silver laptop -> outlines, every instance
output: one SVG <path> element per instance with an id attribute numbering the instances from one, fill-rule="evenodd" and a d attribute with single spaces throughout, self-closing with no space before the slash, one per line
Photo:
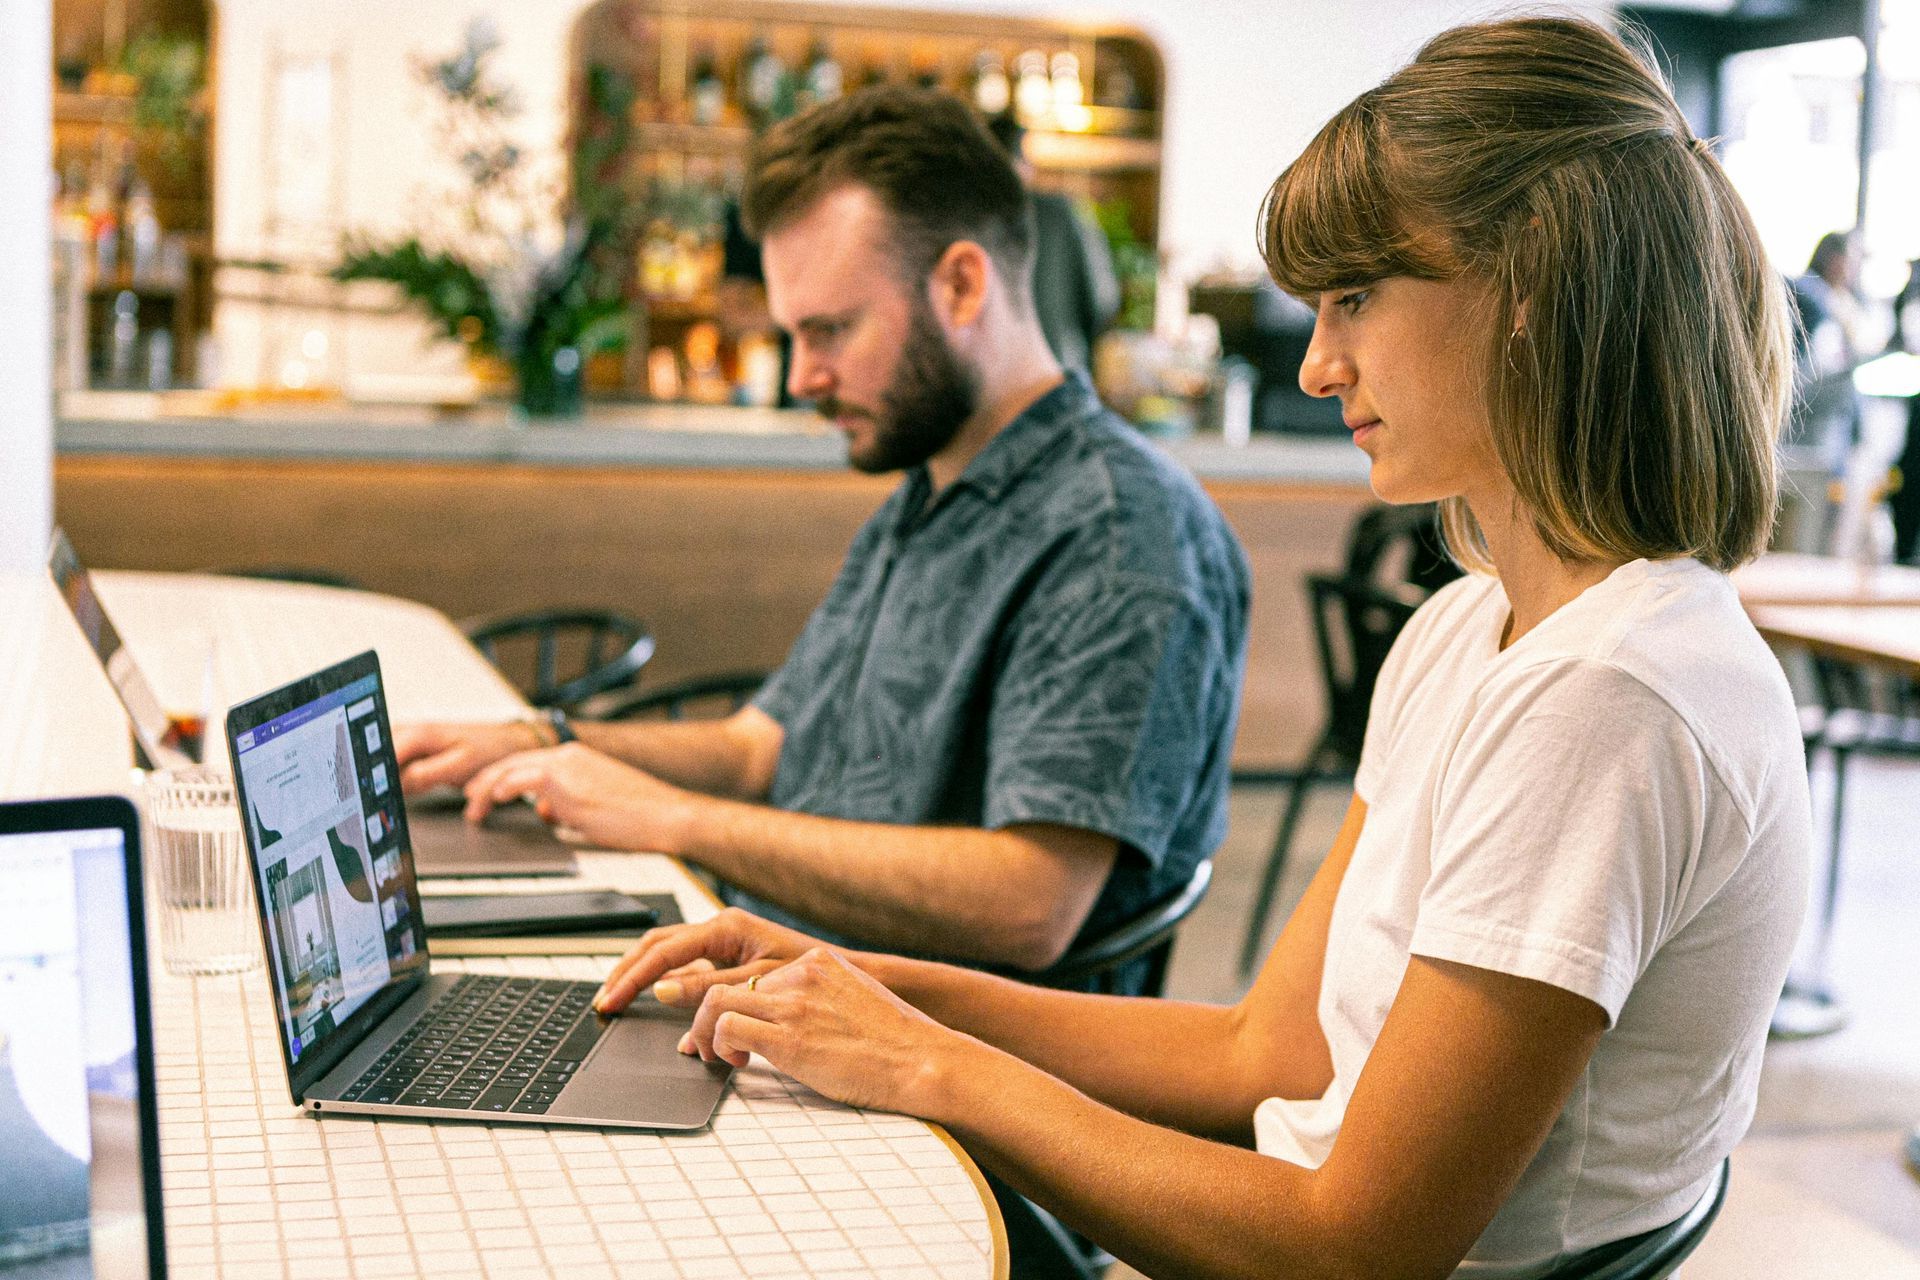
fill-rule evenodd
<path id="1" fill-rule="evenodd" d="M 161 1280 L 165 1273 L 157 1113 L 135 810 L 121 797 L 0 803 L 0 1017 L 0 1276 L 8 1280 Z"/>
<path id="2" fill-rule="evenodd" d="M 205 708 L 198 717 L 170 717 L 119 636 L 63 529 L 53 529 L 49 566 L 54 583 L 100 662 L 129 717 L 143 768 L 180 768 L 200 762 Z"/>
<path id="3" fill-rule="evenodd" d="M 617 1019 L 601 1019 L 591 1010 L 594 983 L 431 972 L 406 812 L 398 802 L 396 765 L 377 659 L 370 651 L 230 710 L 226 726 L 292 1098 L 308 1110 L 460 1120 L 677 1129 L 704 1127 L 724 1091 L 729 1070 L 677 1053 L 693 1015 L 643 1000 Z"/>
<path id="4" fill-rule="evenodd" d="M 502 805 L 482 824 L 467 823 L 461 813 L 462 799 L 431 799 L 407 801 L 418 873 L 432 877 L 475 877 L 576 874 L 578 863 L 573 849 L 558 838 L 527 804 Z M 178 769 L 203 760 L 204 707 L 198 716 L 169 715 L 121 640 L 63 530 L 54 529 L 49 566 L 56 585 L 109 677 L 130 718 L 142 767 Z"/>

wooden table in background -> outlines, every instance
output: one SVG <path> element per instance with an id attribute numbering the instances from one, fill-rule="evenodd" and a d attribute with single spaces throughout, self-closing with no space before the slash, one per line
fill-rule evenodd
<path id="1" fill-rule="evenodd" d="M 1863 607 L 1920 606 L 1920 568 L 1901 565 L 1864 566 L 1838 558 L 1790 552 L 1770 552 L 1734 571 L 1731 577 L 1743 603 L 1750 608 L 1761 606 L 1815 606 L 1842 605 Z"/>
<path id="2" fill-rule="evenodd" d="M 1807 649 L 1815 654 L 1898 671 L 1920 678 L 1920 602 L 1909 604 L 1850 605 L 1769 605 L 1752 607 L 1747 611 L 1762 636 L 1773 643 Z"/>

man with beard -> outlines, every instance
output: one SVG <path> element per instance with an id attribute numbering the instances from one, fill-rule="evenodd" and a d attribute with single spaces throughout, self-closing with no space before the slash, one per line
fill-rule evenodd
<path id="1" fill-rule="evenodd" d="M 1054 963 L 1082 933 L 1103 931 L 1181 886 L 1224 835 L 1229 758 L 1245 644 L 1249 581 L 1241 548 L 1195 481 L 1102 406 L 1082 376 L 1061 373 L 1030 301 L 1032 230 L 1023 188 L 1006 157 L 964 103 L 940 93 L 879 86 L 776 126 L 756 146 L 742 203 L 747 229 L 762 240 L 769 310 L 794 341 L 788 389 L 842 429 L 853 467 L 906 477 L 856 537 L 836 582 L 779 670 L 749 706 L 722 722 L 413 726 L 395 734 L 408 789 L 464 784 L 470 817 L 529 793 L 544 816 L 605 847 L 659 850 L 704 866 L 724 880 L 731 901 L 836 941 L 1036 971 Z"/>

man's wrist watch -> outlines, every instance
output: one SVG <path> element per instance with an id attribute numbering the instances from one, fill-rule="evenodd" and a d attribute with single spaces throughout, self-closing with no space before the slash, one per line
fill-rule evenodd
<path id="1" fill-rule="evenodd" d="M 577 735 L 573 730 L 566 714 L 560 708 L 544 708 L 538 712 L 538 721 L 553 731 L 555 746 L 578 741 Z"/>

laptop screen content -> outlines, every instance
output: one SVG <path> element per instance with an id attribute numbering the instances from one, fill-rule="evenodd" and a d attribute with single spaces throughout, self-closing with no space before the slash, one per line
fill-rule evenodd
<path id="1" fill-rule="evenodd" d="M 347 663 L 295 687 L 308 699 L 234 734 L 236 771 L 267 933 L 290 1065 L 297 1065 L 379 992 L 417 977 L 426 963 L 424 927 L 410 858 L 402 857 L 404 833 L 398 778 L 377 671 L 339 676 L 345 682 L 329 689 L 327 676 L 371 666 Z"/>
<path id="2" fill-rule="evenodd" d="M 150 1273 L 133 946 L 130 940 L 125 838 L 119 828 L 0 833 L 0 1025 L 0 1261 L 0 1277 L 146 1277 Z"/>

